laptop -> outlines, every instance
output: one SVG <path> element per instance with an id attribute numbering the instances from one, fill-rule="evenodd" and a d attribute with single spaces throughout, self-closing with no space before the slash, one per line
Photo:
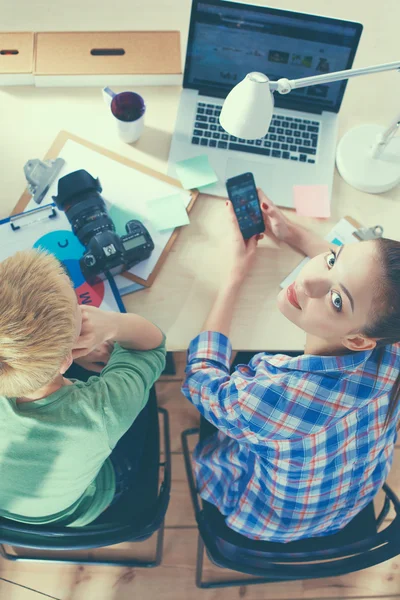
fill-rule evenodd
<path id="1" fill-rule="evenodd" d="M 338 114 L 343 98 L 347 82 L 343 81 L 297 89 L 284 96 L 274 92 L 275 105 L 273 118 L 267 135 L 263 139 L 247 140 L 230 135 L 219 125 L 219 117 L 224 99 L 232 88 L 251 71 L 264 72 L 272 81 L 281 78 L 296 79 L 351 68 L 362 31 L 360 23 L 222 0 L 193 0 L 182 91 L 176 123 L 170 150 L 168 173 L 176 178 L 175 162 L 206 154 L 219 179 L 217 183 L 207 187 L 207 194 L 227 196 L 225 185 L 226 179 L 249 171 L 253 173 L 256 182 L 277 205 L 293 208 L 293 185 L 327 184 L 331 193 L 335 159 Z"/>

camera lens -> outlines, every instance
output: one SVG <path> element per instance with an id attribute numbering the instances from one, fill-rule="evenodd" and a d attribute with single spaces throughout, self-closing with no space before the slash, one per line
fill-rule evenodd
<path id="1" fill-rule="evenodd" d="M 94 178 L 86 170 L 77 170 L 59 179 L 58 184 L 57 196 L 52 196 L 58 208 L 64 211 L 74 233 L 86 250 L 78 262 L 83 276 L 89 284 L 93 284 L 112 275 L 118 274 L 148 257 L 155 247 L 147 231 L 143 228 L 147 235 L 143 235 L 137 239 L 133 234 L 140 222 L 130 221 L 126 226 L 127 235 L 119 236 L 116 231 L 114 224 L 107 211 L 107 207 L 101 195 L 102 189 L 99 180 Z M 152 245 L 150 249 L 149 240 Z"/>
<path id="2" fill-rule="evenodd" d="M 58 195 L 52 197 L 59 209 L 64 211 L 71 225 L 73 231 L 83 245 L 87 246 L 90 240 L 96 235 L 105 231 L 110 231 L 115 232 L 114 224 L 108 215 L 106 205 L 100 193 L 102 188 L 98 179 L 94 179 L 86 170 L 78 170 L 67 175 L 61 178 L 58 183 Z"/>

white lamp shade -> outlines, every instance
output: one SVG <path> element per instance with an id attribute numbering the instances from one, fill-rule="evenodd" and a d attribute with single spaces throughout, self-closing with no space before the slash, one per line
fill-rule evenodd
<path id="1" fill-rule="evenodd" d="M 225 100 L 220 116 L 220 124 L 228 133 L 239 138 L 250 139 L 258 139 L 265 136 L 269 128 L 272 117 L 274 105 L 274 99 L 269 87 L 269 80 L 267 76 L 261 73 L 254 72 L 249 74 L 238 84 L 232 89 Z"/>

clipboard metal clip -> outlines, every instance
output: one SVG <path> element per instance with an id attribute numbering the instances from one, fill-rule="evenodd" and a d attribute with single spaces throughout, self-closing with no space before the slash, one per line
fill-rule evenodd
<path id="1" fill-rule="evenodd" d="M 48 219 L 52 219 L 57 217 L 57 213 L 54 207 L 54 204 L 49 204 L 42 207 L 38 208 L 22 213 L 10 217 L 9 222 L 12 230 L 17 231 L 24 227 L 44 221 Z"/>
<path id="2" fill-rule="evenodd" d="M 358 239 L 363 241 L 372 240 L 383 237 L 383 227 L 379 225 L 375 225 L 375 226 L 367 228 L 363 227 L 355 231 L 353 235 L 357 237 Z"/>
<path id="3" fill-rule="evenodd" d="M 55 158 L 57 159 L 43 161 L 36 159 L 28 160 L 24 166 L 24 172 L 28 185 L 27 187 L 32 196 L 34 201 L 39 205 L 49 189 L 50 186 L 55 179 L 65 163 L 65 160 L 61 158 Z"/>

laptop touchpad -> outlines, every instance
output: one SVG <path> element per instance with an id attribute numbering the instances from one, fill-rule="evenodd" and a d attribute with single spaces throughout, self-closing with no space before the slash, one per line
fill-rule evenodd
<path id="1" fill-rule="evenodd" d="M 262 189 L 273 201 L 276 205 L 293 208 L 292 186 L 293 184 L 290 177 L 282 177 L 282 171 L 277 175 L 277 166 L 267 162 L 249 161 L 231 158 L 227 160 L 226 169 L 226 179 L 248 172 L 253 173 L 256 185 Z"/>

